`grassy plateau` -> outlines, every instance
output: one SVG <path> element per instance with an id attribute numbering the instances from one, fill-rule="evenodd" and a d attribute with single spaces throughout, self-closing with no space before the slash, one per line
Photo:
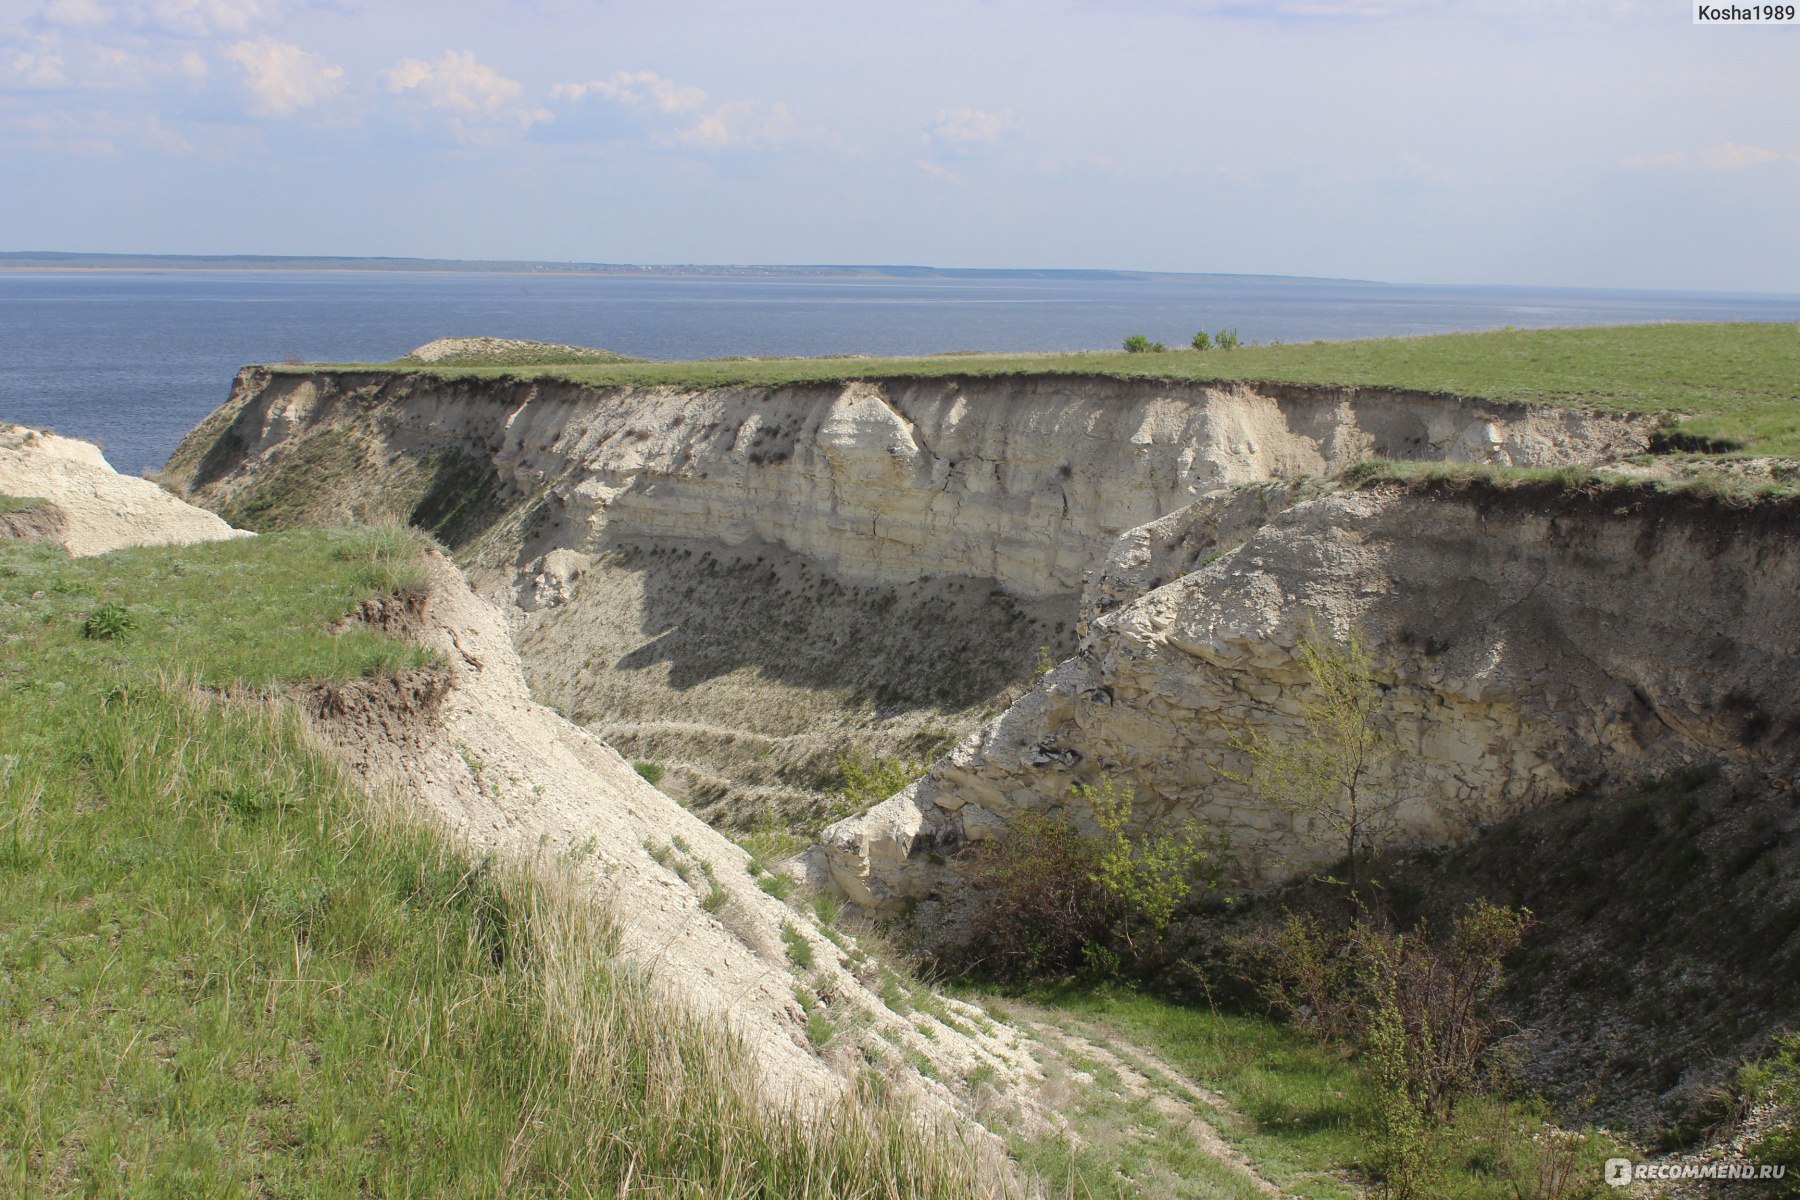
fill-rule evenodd
<path id="1" fill-rule="evenodd" d="M 1427 336 L 1244 346 L 1234 350 L 1152 352 L 1090 351 L 1047 354 L 958 353 L 925 357 L 738 358 L 696 361 L 628 361 L 600 364 L 518 361 L 426 367 L 406 359 L 384 364 L 317 364 L 321 367 L 423 370 L 450 377 L 548 376 L 598 385 L 678 386 L 773 385 L 879 377 L 1007 376 L 1054 373 L 1217 382 L 1244 381 L 1404 389 L 1518 402 L 1666 414 L 1683 434 L 1754 454 L 1800 455 L 1800 326 L 1786 323 L 1670 323 L 1449 334 Z M 314 366 L 283 366 L 275 370 L 312 370 Z"/>

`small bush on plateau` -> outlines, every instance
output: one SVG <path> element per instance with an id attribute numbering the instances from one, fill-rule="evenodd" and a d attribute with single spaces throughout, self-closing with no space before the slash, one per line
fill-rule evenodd
<path id="1" fill-rule="evenodd" d="M 1140 334 L 1132 334 L 1125 338 L 1123 345 L 1125 351 L 1131 353 L 1157 353 L 1166 352 L 1167 348 L 1164 343 L 1151 341 L 1147 336 Z"/>
<path id="2" fill-rule="evenodd" d="M 100 606 L 87 616 L 82 625 L 82 637 L 92 640 L 121 640 L 127 637 L 135 627 L 135 620 L 127 608 L 114 602 Z"/>

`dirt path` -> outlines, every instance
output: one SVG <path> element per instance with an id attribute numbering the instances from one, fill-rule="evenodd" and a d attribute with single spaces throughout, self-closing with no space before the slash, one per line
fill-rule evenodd
<path id="1" fill-rule="evenodd" d="M 1025 1034 L 1045 1073 L 1039 1102 L 1073 1147 L 1112 1159 L 1115 1177 L 1124 1176 L 1136 1193 L 1145 1197 L 1196 1196 L 1291 1200 L 1296 1196 L 1233 1142 L 1228 1131 L 1252 1128 L 1253 1122 L 1216 1091 L 1197 1082 L 1162 1057 L 1102 1022 L 1035 1007 L 1009 1005 L 1011 1024 Z M 1360 1194 L 1347 1180 L 1339 1180 L 1350 1194 Z"/>

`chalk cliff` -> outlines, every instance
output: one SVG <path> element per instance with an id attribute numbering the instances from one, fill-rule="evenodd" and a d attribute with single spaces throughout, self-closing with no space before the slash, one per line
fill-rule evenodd
<path id="1" fill-rule="evenodd" d="M 1589 460 L 1644 447 L 1650 419 L 1390 392 L 1059 376 L 881 379 L 771 387 L 598 387 L 551 379 L 468 379 L 405 371 L 274 371 L 255 367 L 240 374 L 229 402 L 184 441 L 165 475 L 174 485 L 243 524 L 397 516 L 435 530 L 456 552 L 483 594 L 511 608 L 533 690 L 629 755 L 665 766 L 666 786 L 717 821 L 806 825 L 826 810 L 843 747 L 915 760 L 1004 708 L 1030 684 L 1040 658 L 1073 651 L 1083 585 L 1116 556 L 1115 539 L 1233 484 L 1327 474 L 1367 455 L 1532 465 Z M 1144 533 L 1154 567 L 1171 568 L 1159 537 Z M 1227 530 L 1250 528 L 1260 516 L 1246 509 Z"/>
<path id="2" fill-rule="evenodd" d="M 1078 823 L 1092 819 L 1070 790 L 1103 775 L 1135 787 L 1141 819 L 1155 826 L 1191 818 L 1229 840 L 1234 874 L 1250 885 L 1282 880 L 1340 857 L 1344 846 L 1316 823 L 1263 802 L 1243 780 L 1253 766 L 1238 744 L 1250 732 L 1278 741 L 1306 738 L 1300 701 L 1311 681 L 1294 648 L 1311 628 L 1338 639 L 1357 629 L 1372 645 L 1398 755 L 1379 787 L 1403 798 L 1393 836 L 1418 843 L 1452 841 L 1523 809 L 1605 781 L 1637 782 L 1686 765 L 1724 763 L 1765 774 L 1791 765 L 1800 707 L 1787 682 L 1800 656 L 1800 543 L 1792 534 L 1793 502 L 1734 512 L 1702 498 L 1621 485 L 1571 492 L 1556 484 L 1511 486 L 1425 484 L 1333 493 L 1286 507 L 1216 558 L 1162 585 L 1149 549 L 1180 545 L 1166 533 L 1214 530 L 1269 507 L 1270 488 L 1247 489 L 1201 504 L 1127 537 L 1089 595 L 1091 624 L 1079 652 L 1006 712 L 963 741 L 897 797 L 824 831 L 832 877 L 862 905 L 883 909 L 963 899 L 959 848 L 1005 833 L 1020 810 L 1066 810 Z"/>

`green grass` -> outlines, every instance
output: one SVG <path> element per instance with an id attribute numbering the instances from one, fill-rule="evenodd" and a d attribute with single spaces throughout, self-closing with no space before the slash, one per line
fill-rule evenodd
<path id="1" fill-rule="evenodd" d="M 814 963 L 814 952 L 810 943 L 796 926 L 790 921 L 784 921 L 781 931 L 781 937 L 786 947 L 787 955 L 796 968 L 809 969 Z"/>
<path id="2" fill-rule="evenodd" d="M 392 535 L 312 532 L 71 560 L 37 545 L 0 545 L 0 980 L 0 1193 L 10 1197 L 614 1195 L 629 1177 L 633 1196 L 960 1196 L 988 1191 L 973 1157 L 890 1110 L 850 1107 L 818 1127 L 759 1096 L 750 1052 L 718 1027 L 669 1006 L 641 971 L 614 958 L 611 918 L 557 883 L 474 860 L 433 831 L 377 815 L 351 778 L 316 751 L 292 710 L 246 690 L 424 666 L 423 652 L 354 627 L 334 637 L 329 625 L 386 581 L 409 581 Z M 100 604 L 118 604 L 135 618 L 125 638 L 82 638 L 84 617 Z M 230 702 L 193 685 L 232 690 Z"/>
<path id="3" fill-rule="evenodd" d="M 1730 442 L 1755 453 L 1800 455 L 1800 329 L 1790 323 L 1667 324 L 1510 331 L 1254 346 L 1228 351 L 1147 353 L 1093 351 L 1053 354 L 978 354 L 907 358 L 726 359 L 689 362 L 639 362 L 586 366 L 512 364 L 504 367 L 433 368 L 439 375 L 473 377 L 551 375 L 599 385 L 773 385 L 882 376 L 934 377 L 1016 375 L 1055 372 L 1213 381 L 1269 381 L 1407 389 L 1522 402 L 1578 405 L 1606 410 L 1690 414 L 1681 429 L 1694 437 Z M 379 365 L 386 369 L 415 369 L 405 362 Z M 372 364 L 319 364 L 323 366 L 367 367 Z"/>
<path id="4" fill-rule="evenodd" d="M 1242 1121 L 1214 1121 L 1223 1137 L 1255 1162 L 1263 1174 L 1300 1197 L 1346 1197 L 1366 1175 L 1371 1139 L 1372 1083 L 1363 1064 L 1268 1018 L 1178 1005 L 1123 988 L 1040 988 L 1026 994 L 1029 999 L 1147 1048 L 1192 1081 L 1221 1094 Z M 1452 1124 L 1436 1134 L 1437 1174 L 1427 1194 L 1446 1200 L 1515 1200 L 1514 1184 L 1537 1170 L 1536 1156 L 1560 1141 L 1543 1135 L 1545 1114 L 1535 1102 L 1481 1097 L 1463 1101 Z M 1601 1161 L 1619 1149 L 1610 1138 L 1596 1135 L 1567 1139 L 1581 1163 L 1569 1199 L 1601 1193 Z M 1042 1172 L 1048 1164 L 1084 1186 L 1105 1171 L 1105 1155 L 1063 1155 L 1053 1146 L 1024 1151 L 1027 1163 Z M 1093 1195 L 1136 1195 L 1128 1191 L 1094 1190 Z"/>
<path id="5" fill-rule="evenodd" d="M 29 497 L 17 497 L 0 492 L 0 514 L 30 511 L 42 506 L 47 502 L 41 498 Z"/>
<path id="6" fill-rule="evenodd" d="M 1495 464 L 1456 464 L 1414 460 L 1364 459 L 1345 470 L 1340 480 L 1351 488 L 1393 482 L 1409 486 L 1447 485 L 1453 488 L 1476 486 L 1502 490 L 1534 486 L 1570 494 L 1581 493 L 1598 498 L 1641 500 L 1668 494 L 1686 495 L 1728 507 L 1747 507 L 1756 504 L 1790 500 L 1800 492 L 1800 473 L 1791 468 L 1762 478 L 1730 473 L 1727 463 L 1699 457 L 1677 464 L 1677 475 L 1668 479 L 1648 479 L 1597 471 L 1578 465 L 1548 468 L 1529 468 Z"/>
<path id="7" fill-rule="evenodd" d="M 1355 1170 L 1365 1149 L 1362 1119 L 1370 1097 L 1366 1080 L 1347 1060 L 1268 1019 L 1174 1005 L 1143 994 L 1119 990 L 1046 989 L 1031 998 L 1052 1008 L 1106 1024 L 1154 1051 L 1193 1080 L 1218 1092 L 1249 1121 L 1243 1128 L 1221 1128 L 1220 1133 L 1255 1160 L 1266 1175 L 1303 1196 L 1334 1197 L 1348 1194 L 1337 1177 Z"/>
<path id="8" fill-rule="evenodd" d="M 423 577 L 415 560 L 395 561 L 410 535 L 392 530 L 303 531 L 179 548 L 132 548 L 97 557 L 70 560 L 55 546 L 0 544 L 0 621 L 19 638 L 10 645 L 5 677 L 10 689 L 65 691 L 72 672 L 99 659 L 115 670 L 140 674 L 177 673 L 204 687 L 257 686 L 293 679 L 324 680 L 393 672 L 432 663 L 432 655 L 356 624 L 334 637 L 324 628 L 366 596 L 415 585 Z M 111 606 L 128 613 L 132 632 L 125 638 L 98 641 L 82 638 L 82 627 L 96 612 Z"/>

